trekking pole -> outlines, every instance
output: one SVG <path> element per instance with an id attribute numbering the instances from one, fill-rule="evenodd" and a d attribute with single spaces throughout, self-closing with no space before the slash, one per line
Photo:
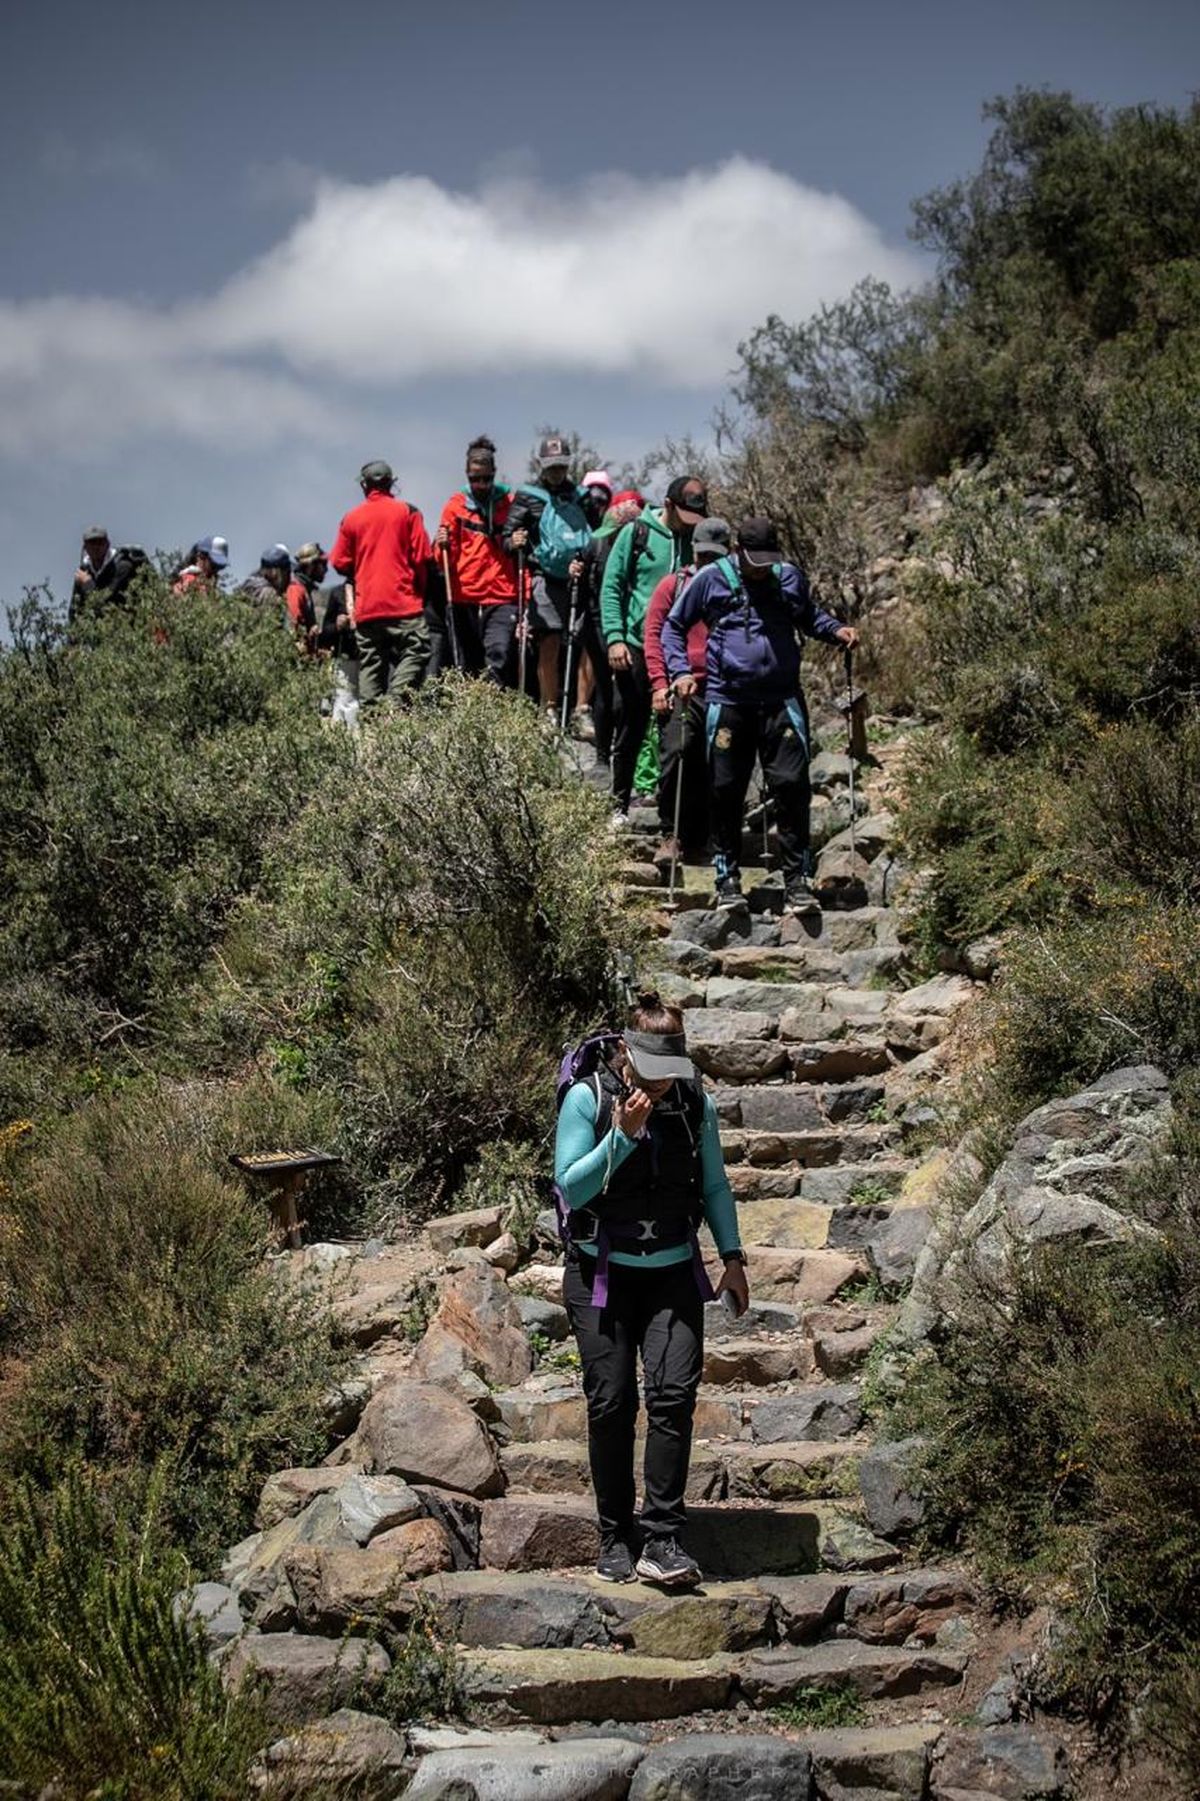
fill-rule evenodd
<path id="1" fill-rule="evenodd" d="M 523 548 L 517 548 L 517 597 L 518 605 L 517 628 L 517 639 L 519 670 L 518 690 L 523 699 L 527 695 L 527 646 L 526 642 L 528 613 L 525 572 L 525 553 Z"/>
<path id="2" fill-rule="evenodd" d="M 856 854 L 856 804 L 854 744 L 854 703 L 853 650 L 848 645 L 844 650 L 844 661 L 847 683 L 847 711 L 849 778 L 850 834 L 852 856 Z"/>
<path id="3" fill-rule="evenodd" d="M 448 546 L 443 546 L 442 554 L 447 630 L 453 667 L 457 671 L 461 671 L 461 666 L 454 614 L 450 557 Z"/>
<path id="4" fill-rule="evenodd" d="M 686 703 L 675 696 L 674 705 L 684 708 L 679 717 L 679 752 L 676 765 L 676 789 L 674 809 L 672 854 L 669 879 L 668 910 L 673 910 L 676 904 L 675 897 L 676 880 L 681 851 L 680 840 L 684 770 L 688 739 L 689 716 Z"/>
<path id="5" fill-rule="evenodd" d="M 572 665 L 572 658 L 578 613 L 579 577 L 571 577 L 569 591 L 570 599 L 560 724 L 563 732 L 567 733 L 570 711 L 570 704 Z"/>

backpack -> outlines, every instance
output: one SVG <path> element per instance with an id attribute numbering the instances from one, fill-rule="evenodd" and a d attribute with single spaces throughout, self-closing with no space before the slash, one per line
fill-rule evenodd
<path id="1" fill-rule="evenodd" d="M 544 574 L 562 580 L 567 579 L 571 562 L 582 557 L 592 540 L 592 532 L 582 508 L 576 498 L 552 495 L 549 490 L 530 484 L 521 491 L 543 502 L 536 551 L 537 561 Z"/>

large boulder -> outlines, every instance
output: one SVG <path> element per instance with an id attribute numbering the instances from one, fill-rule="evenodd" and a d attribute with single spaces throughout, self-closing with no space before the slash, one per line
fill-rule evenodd
<path id="1" fill-rule="evenodd" d="M 998 1801 L 1052 1801 L 1071 1792 L 1068 1758 L 1061 1743 L 1022 1723 L 979 1729 L 948 1730 L 938 1745 L 933 1777 L 933 1794 L 937 1801 L 985 1801 L 992 1796 Z"/>
<path id="2" fill-rule="evenodd" d="M 917 1259 L 911 1292 L 901 1315 L 901 1330 L 910 1343 L 925 1338 L 941 1318 L 951 1318 L 974 1306 L 981 1285 L 989 1294 L 1005 1293 L 1014 1261 L 1047 1244 L 1071 1244 L 1098 1251 L 1144 1237 L 1153 1229 L 1124 1210 L 1123 1199 L 1131 1173 L 1162 1149 L 1171 1126 L 1172 1112 L 1167 1077 L 1151 1066 L 1134 1066 L 1109 1073 L 1075 1095 L 1052 1100 L 1028 1115 L 1016 1128 L 1010 1150 L 976 1202 L 960 1219 L 938 1219 Z"/>
<path id="3" fill-rule="evenodd" d="M 359 1426 L 357 1444 L 364 1461 L 372 1472 L 392 1474 L 481 1497 L 500 1494 L 504 1483 L 494 1443 L 466 1401 L 434 1385 L 397 1378 L 382 1385 L 364 1411 Z"/>
<path id="4" fill-rule="evenodd" d="M 878 1442 L 859 1459 L 858 1475 L 867 1517 L 872 1529 L 886 1538 L 902 1537 L 914 1531 L 924 1520 L 925 1506 L 916 1472 L 923 1441 L 916 1437 L 901 1440 Z"/>
<path id="5" fill-rule="evenodd" d="M 332 1639 L 285 1632 L 249 1634 L 238 1640 L 221 1666 L 223 1683 L 234 1693 L 249 1679 L 260 1686 L 264 1705 L 271 1719 L 286 1722 L 317 1718 L 348 1706 L 357 1695 L 379 1688 L 392 1665 L 383 1646 L 355 1636 Z"/>
<path id="6" fill-rule="evenodd" d="M 406 1737 L 382 1718 L 343 1707 L 324 1720 L 316 1722 L 270 1744 L 262 1754 L 250 1780 L 265 1796 L 347 1791 L 366 1797 L 395 1795 L 401 1791 L 407 1753 Z"/>
<path id="7" fill-rule="evenodd" d="M 898 1051 L 908 1053 L 923 1052 L 940 1043 L 948 1035 L 961 1011 L 979 991 L 966 977 L 944 973 L 897 996 L 889 1016 L 887 1034 L 888 1045 Z"/>
<path id="8" fill-rule="evenodd" d="M 435 1314 L 414 1359 L 415 1372 L 428 1381 L 451 1381 L 465 1369 L 496 1386 L 516 1386 L 532 1372 L 533 1357 L 516 1302 L 499 1269 L 481 1261 L 469 1263 L 444 1283 Z"/>

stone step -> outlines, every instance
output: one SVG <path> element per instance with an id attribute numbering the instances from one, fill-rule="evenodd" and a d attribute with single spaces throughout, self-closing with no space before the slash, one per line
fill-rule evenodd
<path id="1" fill-rule="evenodd" d="M 856 1437 L 831 1440 L 805 1440 L 764 1443 L 738 1440 L 694 1440 L 686 1498 L 691 1503 L 740 1498 L 781 1501 L 835 1498 L 853 1478 L 853 1461 L 864 1447 Z M 592 1492 L 585 1442 L 552 1442 L 508 1445 L 501 1453 L 501 1462 L 510 1490 L 528 1493 L 586 1495 Z"/>
<path id="2" fill-rule="evenodd" d="M 780 1706 L 807 1692 L 851 1689 L 863 1698 L 875 1700 L 913 1695 L 960 1684 L 968 1661 L 963 1653 L 936 1649 L 865 1645 L 849 1638 L 803 1647 L 787 1645 L 747 1654 L 737 1665 L 737 1684 L 742 1695 L 754 1707 Z"/>
<path id="3" fill-rule="evenodd" d="M 793 1735 L 747 1731 L 736 1716 L 705 1720 L 705 1729 L 643 1744 L 626 1737 L 587 1734 L 553 1741 L 527 1727 L 461 1733 L 414 1728 L 409 1737 L 422 1758 L 406 1794 L 407 1801 L 442 1801 L 447 1795 L 476 1794 L 483 1801 L 654 1801 L 680 1801 L 684 1798 L 771 1797 L 783 1801 L 923 1801 L 941 1724 L 920 1722 L 878 1727 L 829 1729 Z"/>
<path id="4" fill-rule="evenodd" d="M 716 1580 L 742 1580 L 766 1574 L 801 1573 L 815 1569 L 827 1524 L 827 1515 L 816 1503 L 702 1503 L 688 1509 L 687 1544 L 707 1575 Z M 570 1494 L 512 1494 L 482 1504 L 480 1566 L 500 1570 L 558 1570 L 593 1566 L 599 1551 L 599 1531 L 590 1497 Z"/>
<path id="5" fill-rule="evenodd" d="M 803 1383 L 789 1383 L 779 1392 L 704 1383 L 698 1391 L 694 1417 L 695 1441 L 748 1439 L 759 1443 L 792 1440 L 826 1442 L 855 1435 L 862 1419 L 858 1391 L 852 1382 L 831 1382 L 817 1376 Z M 521 1388 L 497 1391 L 491 1396 L 512 1445 L 583 1444 L 587 1433 L 586 1403 L 580 1385 L 565 1380 L 544 1388 L 537 1377 Z M 638 1416 L 638 1437 L 645 1435 L 645 1412 Z M 834 1335 L 831 1329 L 814 1329 L 815 1339 Z M 755 1268 L 769 1253 L 763 1249 L 755 1255 Z M 782 1428 L 781 1421 L 793 1421 L 795 1430 Z M 863 1323 L 862 1313 L 850 1313 L 850 1318 Z M 861 1329 L 857 1323 L 846 1335 Z"/>
<path id="6" fill-rule="evenodd" d="M 806 1693 L 851 1690 L 868 1700 L 911 1696 L 960 1684 L 967 1663 L 963 1654 L 932 1650 L 866 1646 L 850 1640 L 807 1647 L 781 1646 L 734 1656 L 681 1659 L 591 1649 L 495 1650 L 465 1659 L 464 1682 L 473 1704 L 505 1720 L 558 1724 L 579 1721 L 647 1722 L 722 1709 L 742 1699 L 758 1709 L 778 1706 Z"/>

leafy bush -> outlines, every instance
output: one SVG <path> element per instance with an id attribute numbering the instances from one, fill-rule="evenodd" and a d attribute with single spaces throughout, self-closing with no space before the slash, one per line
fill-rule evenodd
<path id="1" fill-rule="evenodd" d="M 998 1112 L 1013 1118 L 1049 1096 L 1131 1062 L 1154 1064 L 1175 1075 L 1200 1061 L 1200 938 L 1193 909 L 1149 904 L 1114 909 L 1097 917 L 1015 941 L 1010 946 L 986 1023 L 988 1091 Z"/>
<path id="2" fill-rule="evenodd" d="M 453 681 L 422 695 L 404 715 L 379 723 L 363 746 L 352 779 L 334 785 L 302 815 L 271 856 L 264 893 L 239 911 L 201 1004 L 192 1048 L 211 1063 L 228 1067 L 252 1056 L 283 1068 L 301 1093 L 337 1094 L 340 1121 L 336 1142 L 370 1190 L 375 1228 L 445 1205 L 480 1154 L 500 1140 L 533 1146 L 543 1138 L 554 1057 L 565 1040 L 614 1012 L 629 929 L 613 908 L 614 852 L 603 832 L 601 804 L 560 761 L 557 741 L 517 698 Z"/>
<path id="3" fill-rule="evenodd" d="M 165 1463 L 173 1476 L 161 1499 L 162 1524 L 203 1565 L 247 1527 L 263 1479 L 278 1467 L 319 1457 L 327 1447 L 320 1397 L 343 1367 L 323 1309 L 263 1259 L 267 1215 L 220 1166 L 228 1146 L 217 1126 L 216 1101 L 148 1084 L 94 1102 L 61 1124 L 12 1170 L 0 1207 L 0 1332 L 13 1361 L 8 1407 L 0 1436 L 0 1466 L 52 1480 L 78 1454 L 110 1472 Z"/>
<path id="4" fill-rule="evenodd" d="M 0 1524 L 0 1760 L 6 1778 L 39 1793 L 46 1784 L 67 1801 L 97 1796 L 155 1801 L 241 1801 L 247 1762 L 268 1733 L 251 1696 L 228 1696 L 195 1628 L 176 1616 L 172 1599 L 189 1581 L 185 1560 L 167 1546 L 160 1513 L 162 1478 L 152 1481 L 141 1505 L 104 1493 L 97 1481 L 74 1469 L 46 1496 L 23 1484 L 11 1494 Z"/>
<path id="5" fill-rule="evenodd" d="M 342 735 L 321 731 L 309 671 L 301 669 L 279 624 L 238 598 L 195 594 L 184 603 L 161 583 L 149 583 L 141 603 L 87 621 L 66 645 L 52 616 L 34 609 L 19 621 L 15 646 L 0 656 L 0 756 L 9 775 L 0 841 L 0 876 L 7 900 L 0 932 L 0 985 L 40 983 L 48 1002 L 51 984 L 64 992 L 67 1020 L 78 1018 L 78 996 L 94 1006 L 97 1040 L 153 1041 L 164 999 L 195 973 L 218 938 L 236 898 L 253 888 L 271 835 L 299 812 L 309 795 L 348 754 Z"/>

